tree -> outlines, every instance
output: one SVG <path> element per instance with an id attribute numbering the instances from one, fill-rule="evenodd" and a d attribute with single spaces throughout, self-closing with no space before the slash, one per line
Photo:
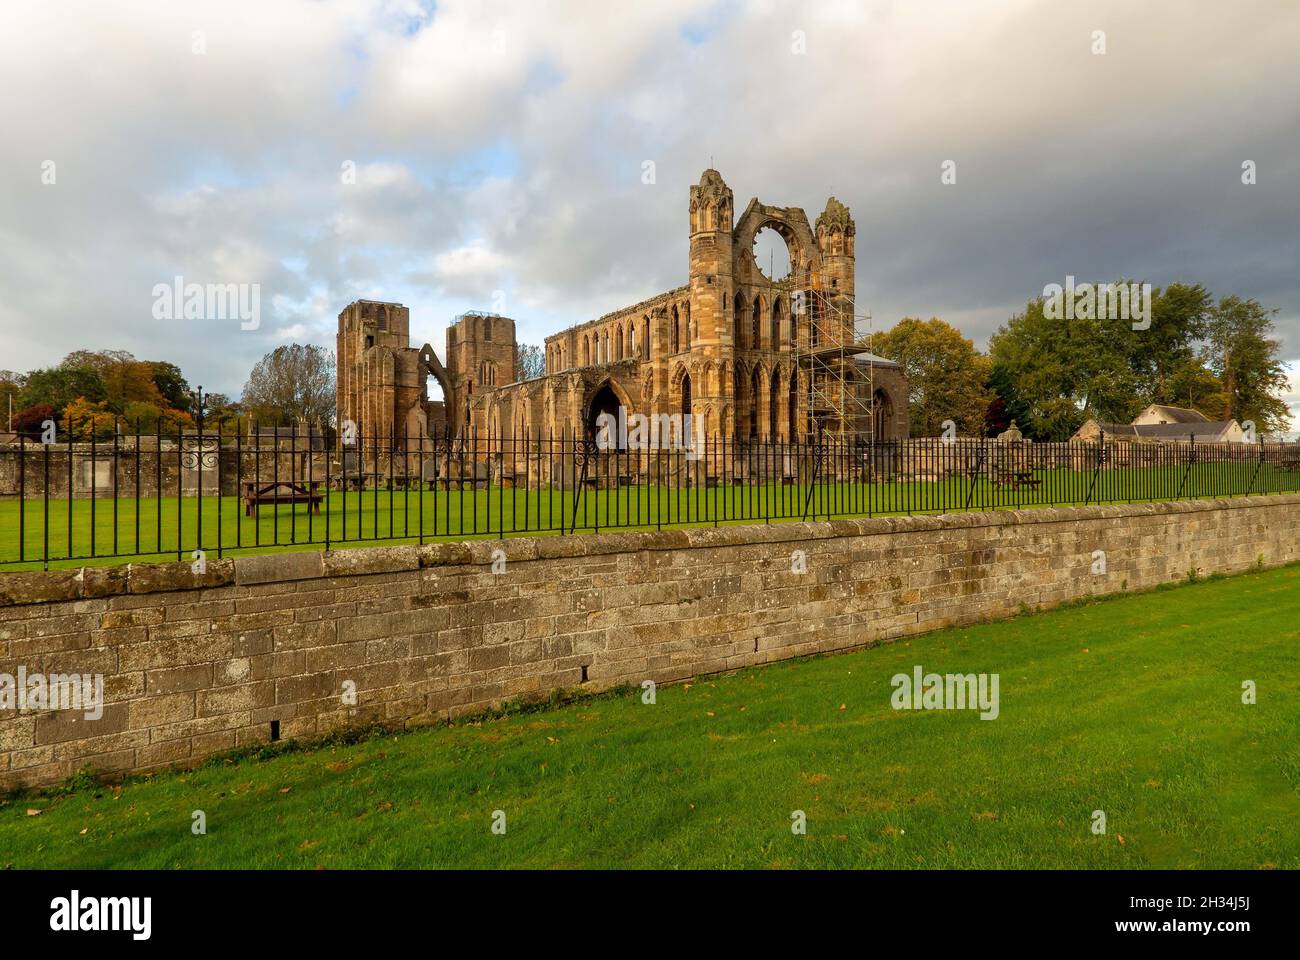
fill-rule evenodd
<path id="1" fill-rule="evenodd" d="M 990 397 L 985 385 L 990 371 L 990 364 L 958 330 L 937 317 L 924 322 L 916 318 L 905 318 L 888 331 L 874 334 L 871 339 L 871 351 L 901 364 L 910 384 L 910 420 L 912 436 L 937 436 L 943 432 L 945 421 L 952 420 L 962 435 L 982 435 L 985 427 L 985 416 Z"/>
<path id="2" fill-rule="evenodd" d="M 105 440 L 112 437 L 117 419 L 117 415 L 109 410 L 105 401 L 92 403 L 84 398 L 79 398 L 67 406 L 63 412 L 62 426 L 76 440 L 87 441 L 93 438 L 97 440 Z"/>
<path id="3" fill-rule="evenodd" d="M 204 417 L 205 431 L 214 431 L 218 429 L 224 434 L 231 435 L 242 432 L 247 426 L 245 413 L 241 404 L 231 400 L 223 393 L 213 393 L 204 395 Z"/>
<path id="4" fill-rule="evenodd" d="M 19 435 L 32 440 L 39 440 L 43 433 L 45 421 L 55 419 L 56 411 L 50 404 L 36 404 L 22 410 L 15 414 L 13 428 Z"/>
<path id="5" fill-rule="evenodd" d="M 1242 422 L 1253 421 L 1259 434 L 1288 430 L 1290 423 L 1289 409 L 1280 395 L 1288 386 L 1288 380 L 1278 354 L 1279 342 L 1269 338 L 1273 325 L 1272 316 L 1278 311 L 1266 309 L 1254 299 L 1227 296 L 1221 299 L 1210 314 L 1202 357 L 1222 385 L 1223 401 L 1221 416 Z"/>
<path id="6" fill-rule="evenodd" d="M 100 351 L 76 350 L 66 355 L 59 365 L 61 369 L 76 369 L 83 368 L 93 370 L 102 377 L 108 369 L 117 364 L 136 361 L 134 355 L 128 351 L 120 350 L 104 350 Z"/>
<path id="7" fill-rule="evenodd" d="M 1219 379 L 1208 369 L 1200 358 L 1195 356 L 1184 360 L 1171 367 L 1168 384 L 1167 395 L 1160 401 L 1173 405 L 1197 410 L 1212 420 L 1219 418 L 1227 407 L 1227 396 Z"/>
<path id="8" fill-rule="evenodd" d="M 1139 394 L 1146 403 L 1174 404 L 1172 385 L 1173 374 L 1195 359 L 1195 344 L 1204 334 L 1209 312 L 1213 304 L 1212 295 L 1200 284 L 1193 285 L 1174 283 L 1163 289 L 1155 288 L 1151 295 L 1150 325 L 1144 330 L 1132 330 L 1131 321 L 1120 321 L 1117 325 L 1120 343 L 1129 346 L 1129 361 L 1136 377 Z"/>
<path id="9" fill-rule="evenodd" d="M 192 416 L 188 412 L 144 401 L 127 402 L 123 410 L 124 430 L 131 431 L 137 430 L 143 434 L 153 434 L 171 435 L 195 426 Z"/>
<path id="10" fill-rule="evenodd" d="M 535 345 L 515 344 L 515 376 L 517 381 L 534 379 L 545 375 L 545 359 L 543 349 Z"/>
<path id="11" fill-rule="evenodd" d="M 92 368 L 86 367 L 63 368 L 59 367 L 32 371 L 25 379 L 16 406 L 20 403 L 24 408 L 40 404 L 47 404 L 60 411 L 82 396 L 90 402 L 98 402 L 106 399 L 106 391 L 100 374 Z"/>
<path id="12" fill-rule="evenodd" d="M 164 361 L 146 361 L 146 365 L 150 370 L 154 384 L 168 407 L 181 411 L 189 411 L 191 406 L 190 386 L 177 365 Z"/>
<path id="13" fill-rule="evenodd" d="M 1049 319 L 1042 298 L 1029 302 L 1024 313 L 1014 316 L 991 338 L 990 349 L 996 373 L 995 391 L 1006 402 L 1013 397 L 1022 405 L 1026 419 L 1019 424 L 1034 439 L 1064 439 L 1088 416 L 1104 422 L 1127 422 L 1149 402 L 1194 408 L 1212 419 L 1253 420 L 1259 433 L 1279 431 L 1289 426 L 1289 414 L 1280 394 L 1288 386 L 1275 340 L 1269 339 L 1273 315 L 1254 301 L 1228 296 L 1215 305 L 1211 294 L 1200 284 L 1174 284 L 1152 291 L 1149 328 L 1133 330 L 1131 320 Z"/>
<path id="14" fill-rule="evenodd" d="M 1020 428 L 1025 426 L 1029 421 L 1028 409 L 1016 390 L 1005 367 L 993 363 L 987 384 L 991 397 L 985 416 L 985 436 L 995 437 L 1008 429 L 1014 423 Z"/>
<path id="15" fill-rule="evenodd" d="M 22 375 L 14 371 L 0 370 L 0 415 L 6 425 L 5 430 L 10 430 L 9 421 L 10 412 L 16 413 L 21 409 L 19 397 L 21 393 L 23 381 Z"/>
<path id="16" fill-rule="evenodd" d="M 332 423 L 335 401 L 334 358 L 332 352 L 314 345 L 291 344 L 279 347 L 263 357 L 253 369 L 243 391 L 242 404 L 247 411 L 263 421 L 284 422 L 300 419 L 324 425 Z"/>
<path id="17" fill-rule="evenodd" d="M 171 406 L 154 381 L 152 364 L 131 360 L 113 364 L 105 369 L 102 375 L 109 408 L 124 414 L 127 406 L 133 403 L 144 403 L 163 409 Z"/>
<path id="18" fill-rule="evenodd" d="M 1134 333 L 1130 321 L 1087 319 L 1053 319 L 1046 316 L 1042 297 L 1029 301 L 1024 312 L 1013 317 L 990 339 L 990 355 L 1006 386 L 1020 402 L 1026 419 L 1017 423 L 1027 436 L 1040 440 L 1066 440 L 1089 416 L 1105 422 L 1129 422 L 1143 407 L 1141 380 L 1132 363 Z"/>

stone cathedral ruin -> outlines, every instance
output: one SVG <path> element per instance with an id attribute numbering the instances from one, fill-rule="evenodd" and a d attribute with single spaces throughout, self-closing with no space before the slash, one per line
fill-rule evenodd
<path id="1" fill-rule="evenodd" d="M 812 225 L 802 208 L 771 206 L 753 198 L 737 218 L 730 189 L 717 171 L 709 168 L 689 191 L 689 271 L 686 284 L 545 338 L 543 376 L 521 381 L 517 378 L 515 320 L 476 311 L 459 316 L 447 331 L 443 363 L 430 345 L 411 346 L 409 309 L 401 304 L 360 300 L 348 305 L 339 316 L 337 343 L 337 412 L 340 425 L 352 420 L 365 437 L 392 438 L 396 451 L 427 438 L 494 437 L 509 443 L 527 437 L 590 436 L 600 413 L 694 416 L 709 435 L 749 443 L 809 442 L 824 437 L 850 441 L 899 440 L 908 436 L 908 385 L 898 364 L 871 354 L 854 322 L 855 225 L 848 209 L 832 196 Z M 776 280 L 765 273 L 754 256 L 754 240 L 764 228 L 778 232 L 789 252 L 789 275 Z M 442 400 L 430 399 L 430 380 L 441 388 Z"/>

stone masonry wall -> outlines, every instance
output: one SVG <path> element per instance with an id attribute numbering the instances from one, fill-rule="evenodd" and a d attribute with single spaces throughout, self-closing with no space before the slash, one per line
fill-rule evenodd
<path id="1" fill-rule="evenodd" d="M 25 713 L 0 709 L 0 788 L 59 781 L 82 768 L 115 775 L 197 763 L 208 755 L 270 739 L 274 720 L 282 737 L 309 737 L 357 724 L 416 725 L 555 689 L 663 682 L 818 652 L 843 650 L 1089 595 L 1144 588 L 1199 573 L 1228 572 L 1300 559 L 1300 494 L 1210 501 L 579 536 L 210 559 L 201 578 L 185 563 L 0 575 L 0 674 L 102 673 L 106 706 L 96 721 L 76 711 Z M 1095 550 L 1106 551 L 1106 575 L 1091 574 Z M 492 553 L 502 548 L 507 558 L 504 573 L 492 573 Z M 807 573 L 792 573 L 792 552 L 805 551 Z M 356 706 L 343 704 L 346 682 L 356 684 Z"/>

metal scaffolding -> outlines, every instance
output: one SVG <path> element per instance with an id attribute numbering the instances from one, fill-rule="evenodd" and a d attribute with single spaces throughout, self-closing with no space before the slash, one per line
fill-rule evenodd
<path id="1" fill-rule="evenodd" d="M 874 361 L 878 359 L 870 351 L 871 315 L 845 311 L 823 291 L 808 291 L 803 299 L 810 323 L 794 337 L 795 362 L 805 381 L 809 417 L 814 435 L 853 441 L 870 441 L 875 437 Z M 859 321 L 866 325 L 867 332 L 859 333 Z"/>

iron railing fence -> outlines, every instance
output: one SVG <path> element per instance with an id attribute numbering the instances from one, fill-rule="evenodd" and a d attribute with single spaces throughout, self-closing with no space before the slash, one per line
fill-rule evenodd
<path id="1" fill-rule="evenodd" d="M 697 525 L 1245 496 L 1300 490 L 1300 443 L 1139 442 L 1102 437 L 1098 441 L 1041 442 L 932 438 L 874 442 L 828 439 L 806 442 L 666 434 L 643 446 L 635 434 L 610 446 L 585 436 L 521 433 L 514 436 L 409 437 L 369 435 L 360 429 L 346 437 L 295 426 L 249 430 L 243 421 L 144 432 L 101 423 L 65 423 L 42 441 L 25 437 L 0 446 L 0 569 L 127 557 L 190 559 L 252 549 L 318 545 L 327 549 L 356 542 L 437 540 Z"/>

